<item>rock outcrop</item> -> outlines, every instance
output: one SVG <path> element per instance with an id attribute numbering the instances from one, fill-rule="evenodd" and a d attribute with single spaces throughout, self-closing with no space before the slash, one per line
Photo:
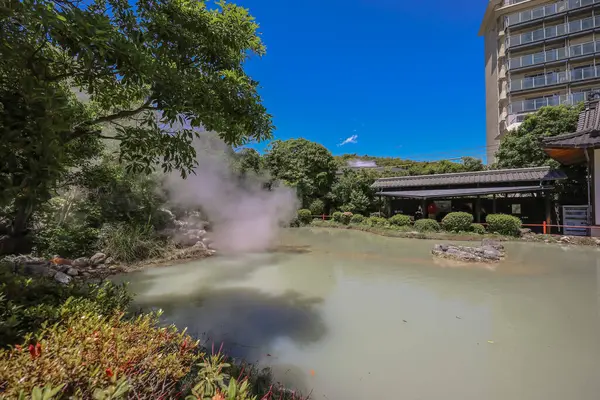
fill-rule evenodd
<path id="1" fill-rule="evenodd" d="M 505 253 L 503 245 L 497 241 L 488 239 L 484 239 L 481 244 L 481 246 L 475 247 L 471 247 L 455 245 L 440 244 L 436 244 L 432 250 L 432 254 L 437 257 L 451 259 L 466 262 L 476 262 L 485 263 L 498 262 L 504 258 Z"/>

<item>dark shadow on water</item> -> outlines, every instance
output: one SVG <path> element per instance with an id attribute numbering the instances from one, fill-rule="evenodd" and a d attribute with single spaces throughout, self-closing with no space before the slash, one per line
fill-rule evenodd
<path id="1" fill-rule="evenodd" d="M 279 295 L 274 295 L 250 288 L 232 288 L 205 291 L 191 298 L 171 297 L 154 298 L 151 303 L 137 305 L 147 309 L 160 309 L 164 310 L 163 319 L 164 323 L 173 323 L 180 328 L 187 328 L 190 334 L 197 337 L 209 348 L 213 343 L 217 349 L 223 342 L 224 350 L 233 357 L 253 362 L 273 356 L 272 343 L 279 338 L 288 338 L 299 346 L 311 344 L 322 338 L 326 333 L 325 324 L 317 308 L 323 301 L 319 298 L 307 298 L 294 291 L 289 291 Z"/>

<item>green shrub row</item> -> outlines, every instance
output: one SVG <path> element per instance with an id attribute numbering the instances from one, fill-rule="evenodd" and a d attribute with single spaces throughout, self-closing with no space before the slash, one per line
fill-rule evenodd
<path id="1" fill-rule="evenodd" d="M 443 230 L 449 232 L 470 232 L 478 234 L 493 233 L 510 236 L 517 236 L 520 234 L 521 222 L 519 218 L 510 215 L 498 214 L 491 214 L 487 216 L 486 221 L 488 225 L 487 231 L 483 224 L 473 223 L 473 216 L 465 212 L 453 212 L 446 215 L 440 225 L 436 220 L 430 219 L 422 219 L 412 222 L 410 216 L 397 214 L 387 219 L 383 217 L 378 213 L 371 214 L 370 218 L 359 214 L 354 214 L 347 212 L 342 213 L 338 211 L 332 214 L 332 220 L 337 223 L 346 225 L 350 224 L 363 225 L 371 227 L 402 229 L 410 229 L 411 223 L 415 230 L 421 232 L 437 232 Z M 304 211 L 304 223 L 309 223 L 311 218 L 310 210 L 299 210 L 299 218 L 301 221 L 300 213 Z"/>

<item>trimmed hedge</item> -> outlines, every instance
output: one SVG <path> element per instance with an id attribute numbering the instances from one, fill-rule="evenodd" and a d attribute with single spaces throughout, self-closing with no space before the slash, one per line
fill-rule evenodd
<path id="1" fill-rule="evenodd" d="M 353 215 L 351 218 L 350 222 L 356 224 L 362 224 L 365 219 L 365 217 L 363 215 L 359 214 L 353 214 Z"/>
<path id="2" fill-rule="evenodd" d="M 316 199 L 310 204 L 309 208 L 311 212 L 312 215 L 321 215 L 323 214 L 325 210 L 325 206 L 324 202 L 320 199 Z"/>
<path id="3" fill-rule="evenodd" d="M 397 214 L 388 219 L 388 221 L 391 225 L 400 226 L 406 226 L 410 225 L 411 221 L 410 217 L 406 215 L 401 214 Z"/>
<path id="4" fill-rule="evenodd" d="M 466 232 L 470 230 L 473 222 L 473 217 L 471 214 L 464 212 L 451 212 L 444 217 L 442 221 L 442 226 L 446 231 L 455 232 Z"/>
<path id="5" fill-rule="evenodd" d="M 388 220 L 382 217 L 378 217 L 374 216 L 375 217 L 369 217 L 366 221 L 367 225 L 371 226 L 372 227 L 385 227 L 389 225 Z"/>
<path id="6" fill-rule="evenodd" d="M 347 225 L 348 224 L 349 224 L 353 215 L 351 212 L 343 212 L 341 216 L 340 217 L 340 222 Z"/>
<path id="7" fill-rule="evenodd" d="M 494 233 L 510 236 L 519 236 L 522 223 L 520 219 L 516 217 L 511 215 L 501 214 L 491 214 L 487 216 L 486 221 L 488 224 L 488 228 L 489 232 Z"/>
<path id="8" fill-rule="evenodd" d="M 482 234 L 482 235 L 486 233 L 486 229 L 485 228 L 482 224 L 474 223 L 472 224 L 471 225 L 471 231 L 478 234 Z"/>
<path id="9" fill-rule="evenodd" d="M 342 212 L 337 211 L 333 213 L 332 216 L 333 221 L 340 223 L 342 222 Z"/>
<path id="10" fill-rule="evenodd" d="M 305 225 L 309 224 L 312 220 L 312 214 L 310 210 L 306 209 L 299 209 L 297 213 L 297 218 L 300 223 Z"/>
<path id="11" fill-rule="evenodd" d="M 432 219 L 420 219 L 416 221 L 415 220 L 414 227 L 415 229 L 420 232 L 436 232 L 440 230 L 441 229 L 440 225 L 436 220 Z"/>

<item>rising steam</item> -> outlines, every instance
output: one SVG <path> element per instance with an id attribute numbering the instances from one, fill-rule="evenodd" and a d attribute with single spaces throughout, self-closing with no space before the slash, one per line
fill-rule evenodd
<path id="1" fill-rule="evenodd" d="M 295 191 L 282 185 L 268 190 L 264 189 L 265 179 L 257 176 L 252 176 L 241 179 L 231 168 L 231 150 L 215 134 L 203 132 L 200 139 L 196 139 L 193 144 L 197 154 L 198 165 L 193 173 L 185 179 L 174 173 L 168 176 L 165 181 L 165 187 L 170 194 L 170 202 L 180 207 L 191 209 L 200 208 L 211 223 L 212 231 L 210 235 L 214 247 L 221 252 L 253 252 L 267 250 L 272 246 L 282 226 L 286 225 L 295 218 L 298 202 Z"/>

